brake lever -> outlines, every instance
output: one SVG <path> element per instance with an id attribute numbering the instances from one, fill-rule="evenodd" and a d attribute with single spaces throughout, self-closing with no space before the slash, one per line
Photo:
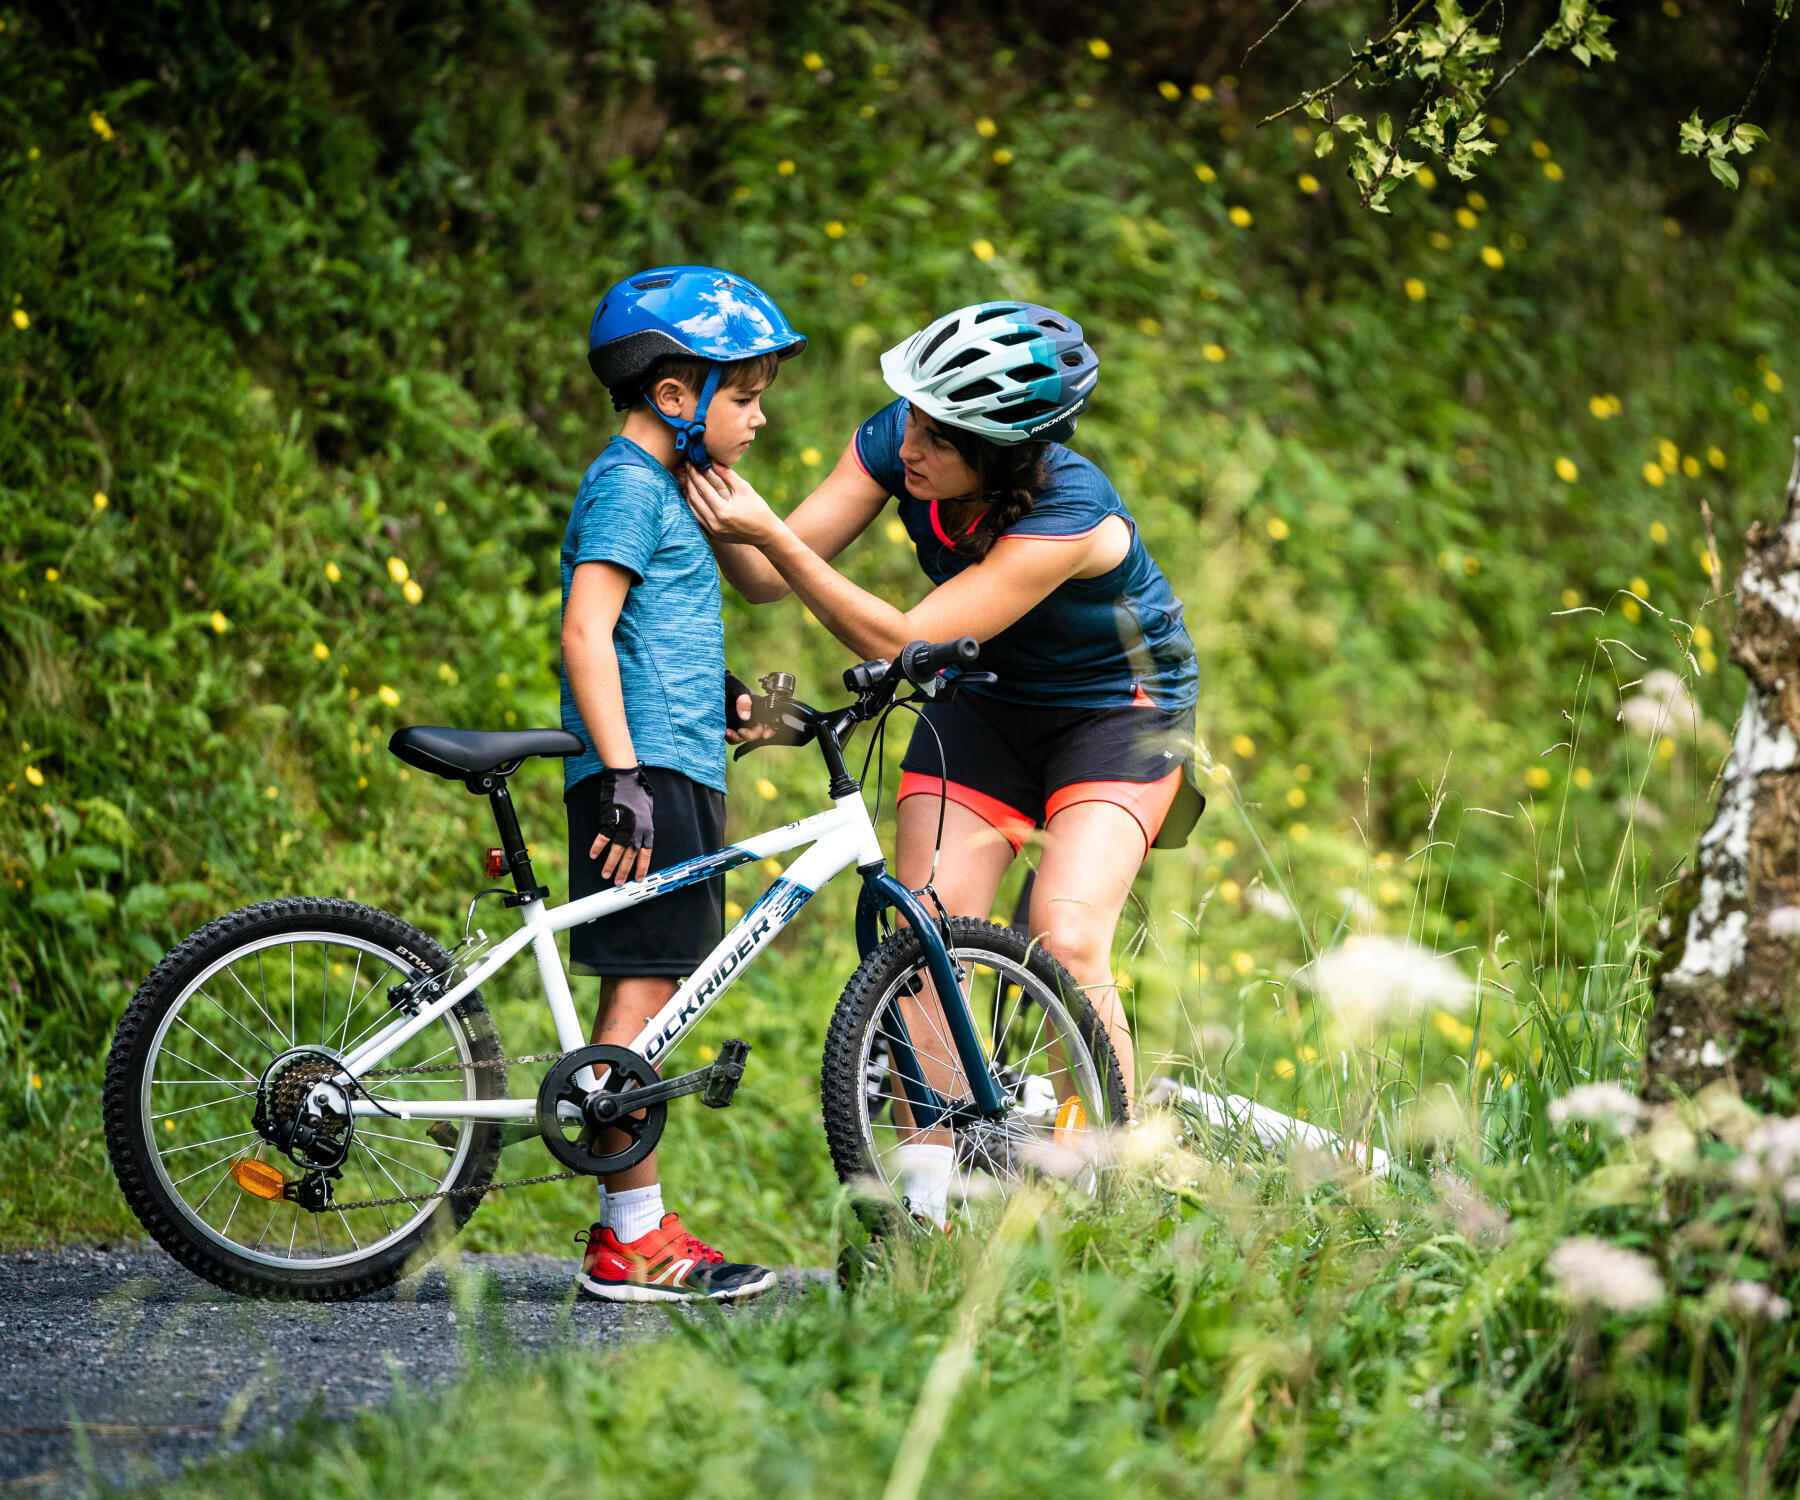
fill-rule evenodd
<path id="1" fill-rule="evenodd" d="M 815 730 L 812 724 L 783 711 L 776 718 L 776 733 L 769 737 L 740 743 L 735 749 L 734 760 L 742 758 L 753 751 L 762 748 L 795 746 L 810 743 L 815 736 Z"/>
<path id="2" fill-rule="evenodd" d="M 993 672 L 964 672 L 953 676 L 940 675 L 933 683 L 930 691 L 925 694 L 931 701 L 949 703 L 964 687 L 993 685 L 1000 680 Z"/>

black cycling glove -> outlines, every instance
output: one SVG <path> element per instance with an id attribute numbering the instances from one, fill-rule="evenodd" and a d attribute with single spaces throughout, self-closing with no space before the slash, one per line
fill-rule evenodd
<path id="1" fill-rule="evenodd" d="M 603 770 L 599 778 L 598 831 L 612 843 L 632 851 L 651 848 L 653 844 L 654 796 L 648 777 L 641 766 L 627 771 Z"/>
<path id="2" fill-rule="evenodd" d="M 727 669 L 725 676 L 724 722 L 727 731 L 744 731 L 760 722 L 760 710 L 765 706 L 766 700 L 751 692 L 750 688 Z M 738 699 L 745 695 L 750 696 L 752 705 L 751 714 L 748 720 L 739 716 Z"/>

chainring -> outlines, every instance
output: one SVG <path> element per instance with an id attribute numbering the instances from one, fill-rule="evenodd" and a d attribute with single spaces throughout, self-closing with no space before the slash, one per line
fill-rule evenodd
<path id="1" fill-rule="evenodd" d="M 602 1176 L 620 1172 L 640 1162 L 654 1150 L 666 1124 L 667 1102 L 657 1103 L 630 1115 L 616 1104 L 616 1096 L 657 1083 L 659 1074 L 643 1056 L 625 1047 L 594 1043 L 563 1056 L 547 1073 L 537 1095 L 537 1126 L 550 1153 L 565 1166 L 585 1175 Z M 576 1082 L 576 1075 L 590 1067 L 603 1074 L 599 1087 L 591 1093 Z M 614 1152 L 601 1151 L 600 1142 L 616 1132 L 626 1136 L 630 1144 Z M 579 1121 L 562 1117 L 559 1106 L 569 1103 L 582 1113 Z M 601 1115 L 615 1116 L 602 1122 Z"/>

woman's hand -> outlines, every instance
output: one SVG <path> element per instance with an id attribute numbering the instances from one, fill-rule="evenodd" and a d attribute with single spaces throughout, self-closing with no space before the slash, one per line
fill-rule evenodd
<path id="1" fill-rule="evenodd" d="M 776 536 L 783 524 L 780 519 L 750 484 L 722 465 L 716 465 L 704 474 L 685 466 L 682 482 L 686 498 L 703 529 L 715 540 L 761 547 Z"/>

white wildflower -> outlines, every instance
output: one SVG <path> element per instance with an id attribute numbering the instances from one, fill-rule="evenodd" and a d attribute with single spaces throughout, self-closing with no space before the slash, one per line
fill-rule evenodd
<path id="1" fill-rule="evenodd" d="M 1774 1187 L 1793 1177 L 1800 1162 L 1800 1117 L 1777 1117 L 1760 1120 L 1745 1138 L 1742 1153 L 1732 1164 L 1731 1174 L 1734 1181 L 1745 1188 Z"/>
<path id="2" fill-rule="evenodd" d="M 1747 1280 L 1736 1280 L 1727 1290 L 1727 1301 L 1732 1310 L 1744 1318 L 1752 1320 L 1765 1319 L 1770 1322 L 1784 1322 L 1792 1311 L 1791 1302 L 1772 1292 L 1766 1284 Z"/>
<path id="3" fill-rule="evenodd" d="M 1576 1236 L 1565 1241 L 1551 1253 L 1546 1264 L 1564 1297 L 1578 1306 L 1597 1306 L 1624 1314 L 1647 1310 L 1658 1305 L 1664 1297 L 1664 1282 L 1650 1258 L 1591 1236 Z"/>
<path id="4" fill-rule="evenodd" d="M 1259 882 L 1250 887 L 1244 894 L 1245 904 L 1254 910 L 1281 921 L 1292 921 L 1295 916 L 1294 908 L 1282 894 Z"/>
<path id="5" fill-rule="evenodd" d="M 1800 935 L 1800 906 L 1787 905 L 1770 910 L 1765 916 L 1764 920 L 1766 929 L 1771 936 L 1782 938 L 1791 938 Z"/>
<path id="6" fill-rule="evenodd" d="M 1338 1010 L 1349 1023 L 1375 1024 L 1390 1016 L 1403 1020 L 1433 1004 L 1454 1013 L 1467 1009 L 1473 998 L 1473 985 L 1451 960 L 1409 940 L 1387 936 L 1354 934 L 1301 968 L 1294 977 Z"/>
<path id="7" fill-rule="evenodd" d="M 1549 1104 L 1548 1113 L 1551 1123 L 1559 1125 L 1574 1121 L 1615 1129 L 1621 1135 L 1629 1134 L 1646 1111 L 1641 1101 L 1622 1086 L 1613 1082 L 1598 1082 L 1577 1086 Z"/>
<path id="8" fill-rule="evenodd" d="M 1629 728 L 1638 733 L 1653 737 L 1668 733 L 1693 732 L 1698 720 L 1698 711 L 1685 686 L 1677 675 L 1665 669 L 1656 669 L 1646 674 L 1639 685 L 1642 692 L 1626 700 L 1620 705 L 1620 720 Z"/>

